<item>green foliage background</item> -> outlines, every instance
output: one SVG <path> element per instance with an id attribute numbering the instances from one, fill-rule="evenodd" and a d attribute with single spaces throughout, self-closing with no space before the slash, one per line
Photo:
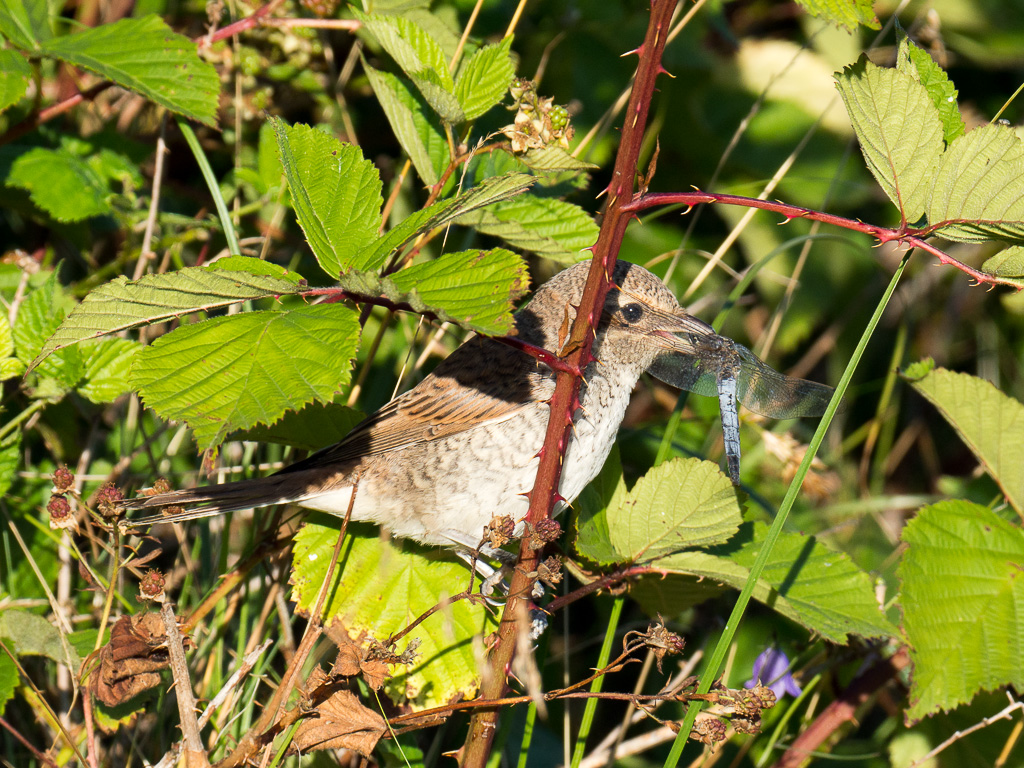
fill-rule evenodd
<path id="1" fill-rule="evenodd" d="M 648 17 L 641 3 L 556 0 L 530 7 L 507 39 L 512 3 L 484 4 L 454 77 L 447 68 L 473 6 L 466 1 L 338 10 L 327 18 L 363 22 L 362 30 L 265 25 L 196 49 L 211 20 L 202 2 L 70 3 L 11 0 L 0 12 L 0 373 L 4 385 L 0 426 L 0 641 L 0 704 L 7 722 L 2 755 L 12 766 L 44 763 L 10 736 L 15 730 L 62 765 L 76 759 L 46 714 L 67 712 L 71 740 L 86 751 L 87 728 L 65 672 L 104 643 L 113 617 L 140 612 L 138 566 L 115 572 L 108 533 L 84 523 L 77 537 L 49 529 L 46 508 L 58 464 L 75 469 L 81 508 L 109 481 L 132 491 L 166 475 L 176 487 L 202 481 L 200 457 L 225 480 L 264 471 L 341 437 L 356 420 L 420 379 L 470 331 L 501 334 L 526 287 L 587 254 L 618 142 L 616 99 L 627 88 Z M 1006 706 L 999 690 L 1024 683 L 1018 571 L 1022 553 L 1024 295 L 1004 288 L 989 292 L 920 251 L 914 256 L 854 378 L 847 409 L 832 429 L 732 646 L 724 681 L 741 688 L 758 653 L 772 643 L 787 651 L 807 695 L 768 711 L 762 736 L 731 738 L 718 757 L 739 765 L 767 765 L 870 660 L 908 644 L 915 669 L 839 727 L 832 753 L 860 766 L 907 765 L 953 734 Z M 907 3 L 898 14 L 916 49 L 876 30 L 865 4 L 744 2 L 703 4 L 668 46 L 640 168 L 657 163 L 650 191 L 706 190 L 770 198 L 883 226 L 947 219 L 966 191 L 927 195 L 933 178 L 978 180 L 949 171 L 953 140 L 997 136 L 1010 156 L 1020 144 L 1024 6 L 954 0 Z M 717 402 L 691 396 L 670 442 L 663 440 L 677 394 L 645 379 L 623 426 L 618 457 L 577 504 L 575 552 L 586 569 L 640 562 L 652 550 L 633 517 L 637 508 L 667 519 L 682 545 L 654 555 L 663 577 L 638 580 L 616 631 L 641 628 L 658 613 L 696 649 L 712 649 L 813 425 L 744 423 L 744 479 L 749 497 L 737 499 L 709 462 L 722 458 Z M 724 206 L 647 213 L 628 231 L 621 257 L 650 267 L 703 319 L 729 309 L 720 329 L 786 372 L 836 384 L 901 255 L 856 232 Z M 275 640 L 231 703 L 215 716 L 217 759 L 252 725 L 267 690 L 258 676 L 278 681 L 305 621 L 292 615 L 288 535 L 261 561 L 282 516 L 203 522 L 130 545 L 165 573 L 180 616 L 201 613 L 190 670 L 202 697 L 211 698 L 257 642 Z M 393 555 L 393 615 L 354 598 L 330 615 L 386 637 L 443 596 L 467 587 L 468 572 L 444 554 L 385 544 L 361 529 L 341 581 L 353 596 L 374 586 Z M 559 154 L 522 163 L 497 150 L 451 170 L 451 147 L 498 141 L 513 115 L 498 105 L 514 72 L 569 109 L 584 165 Z M 934 167 L 858 150 L 847 106 L 864 95 L 832 79 L 847 66 L 881 82 L 909 72 L 916 79 L 891 112 L 919 117 Z M 434 706 L 475 688 L 487 611 L 460 604 L 458 618 L 426 630 L 444 662 L 404 671 L 386 691 Z M 114 766 L 158 759 L 176 739 L 177 712 L 165 678 L 134 713 L 95 709 L 104 760 Z M 584 677 L 597 665 L 596 641 L 609 627 L 610 597 L 569 606 L 565 634 L 550 632 L 539 657 L 544 689 Z M 1002 180 L 1018 227 L 965 226 L 949 232 L 948 253 L 978 267 L 1020 233 L 1024 178 L 1010 167 Z M 332 521 L 316 519 L 295 543 L 294 597 L 302 614 L 313 607 L 325 564 L 303 571 L 314 544 L 333 550 Z M 993 765 L 1011 732 L 1005 721 L 954 743 L 939 758 L 941 765 Z M 557 765 L 577 734 L 560 733 L 561 703 L 534 732 L 528 765 Z M 401 736 L 406 759 L 429 766 L 461 740 L 449 730 Z M 416 310 L 316 304 L 298 294 L 338 286 Z M 107 79 L 119 84 L 38 125 L 39 111 Z M 506 714 L 498 745 L 516 760 L 523 714 Z M 622 719 L 621 705 L 600 706 L 589 747 Z M 991 267 L 1011 280 L 1021 276 L 1019 248 Z M 309 20 L 313 4 L 283 3 L 277 17 Z M 167 142 L 156 214 L 151 218 L 159 141 Z M 730 296 L 737 273 L 761 266 L 739 301 Z M 632 690 L 633 670 L 609 677 L 605 689 Z M 656 747 L 632 759 L 659 765 L 668 747 Z M 224 574 L 241 574 L 233 594 L 215 592 Z M 219 8 L 218 28 L 253 9 Z M 930 357 L 940 368 L 914 367 L 905 380 L 895 370 Z M 411 247 L 414 265 L 384 276 Z M 883 1 L 872 10 L 885 23 L 897 9 Z M 394 746 L 381 746 L 377 759 L 395 763 Z M 794 585 L 790 568 L 811 563 Z M 1006 765 L 1024 765 L 1017 745 Z M 890 182 L 913 177 L 911 193 Z"/>

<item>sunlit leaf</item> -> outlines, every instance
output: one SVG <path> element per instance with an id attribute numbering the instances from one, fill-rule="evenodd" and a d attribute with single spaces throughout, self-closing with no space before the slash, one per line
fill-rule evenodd
<path id="1" fill-rule="evenodd" d="M 428 32 L 407 17 L 366 14 L 353 10 L 355 16 L 392 57 L 405 74 L 421 92 L 427 102 L 444 121 L 453 124 L 462 122 L 467 118 L 454 91 L 454 83 L 445 54 L 439 45 Z"/>
<path id="2" fill-rule="evenodd" d="M 835 77 L 869 168 L 883 189 L 910 224 L 915 222 L 924 214 L 938 162 L 943 149 L 943 127 L 925 87 L 909 74 L 892 69 L 883 69 L 871 63 L 863 54 L 856 64 L 848 67 Z"/>
<path id="3" fill-rule="evenodd" d="M 31 69 L 27 61 L 15 51 L 7 49 L 0 49 L 0 112 L 17 103 L 25 95 L 31 75 Z"/>
<path id="4" fill-rule="evenodd" d="M 657 466 L 637 481 L 630 492 L 616 490 L 605 509 L 587 514 L 580 522 L 576 547 L 581 556 L 606 565 L 609 552 L 614 552 L 614 562 L 658 562 L 675 552 L 727 541 L 738 529 L 742 519 L 733 487 L 714 464 L 696 459 L 676 459 Z"/>
<path id="5" fill-rule="evenodd" d="M 957 102 L 957 91 L 947 74 L 935 61 L 929 53 L 912 42 L 902 29 L 897 27 L 898 47 L 896 69 L 909 74 L 924 86 L 942 122 L 944 134 L 944 140 L 947 145 L 965 132 L 965 127 Z"/>
<path id="6" fill-rule="evenodd" d="M 880 29 L 880 24 L 873 10 L 873 0 L 797 0 L 798 4 L 810 14 L 853 32 L 861 25 L 874 29 Z"/>
<path id="7" fill-rule="evenodd" d="M 51 353 L 84 340 L 201 311 L 206 311 L 248 300 L 296 293 L 301 287 L 285 277 L 259 275 L 247 270 L 229 268 L 243 262 L 226 260 L 221 261 L 227 269 L 193 267 L 166 274 L 148 275 L 137 281 L 130 281 L 122 276 L 102 285 L 88 294 L 46 340 L 32 366 Z M 251 263 L 259 261 L 246 257 L 234 257 Z M 273 267 L 270 272 L 281 272 L 280 267 Z"/>
<path id="8" fill-rule="evenodd" d="M 376 528 L 351 524 L 333 580 L 328 586 L 322 621 L 332 632 L 345 632 L 356 642 L 366 642 L 363 632 L 382 642 L 406 627 L 430 607 L 470 587 L 470 571 L 448 551 L 420 546 L 408 540 L 382 539 Z M 492 632 L 496 625 L 484 605 L 461 600 L 438 611 L 417 626 L 397 648 L 401 653 L 413 637 L 420 641 L 416 660 L 408 670 L 393 666 L 394 676 L 384 687 L 392 698 L 417 710 L 472 696 L 477 691 L 482 670 L 472 638 Z M 301 614 L 310 615 L 328 572 L 339 533 L 340 521 L 306 524 L 295 538 L 292 575 L 293 597 Z"/>
<path id="9" fill-rule="evenodd" d="M 216 126 L 220 80 L 213 65 L 199 58 L 195 44 L 187 38 L 171 30 L 159 16 L 151 15 L 140 18 L 127 18 L 49 40 L 42 45 L 41 53 L 89 70 L 123 87 L 137 92 L 172 111 L 210 126 Z"/>
<path id="10" fill-rule="evenodd" d="M 514 65 L 510 55 L 512 36 L 508 36 L 496 45 L 487 46 L 476 52 L 459 73 L 455 83 L 455 93 L 468 120 L 473 120 L 485 113 L 504 98 L 514 74 Z"/>
<path id="11" fill-rule="evenodd" d="M 599 229 L 589 214 L 577 205 L 551 198 L 541 198 L 531 195 L 521 195 L 515 199 L 497 204 L 461 217 L 459 223 L 500 238 L 514 247 L 562 262 L 574 262 L 589 254 L 581 254 L 582 250 L 593 246 L 597 239 Z"/>
<path id="12" fill-rule="evenodd" d="M 482 207 L 506 200 L 522 193 L 535 183 L 535 179 L 527 174 L 514 173 L 503 176 L 486 179 L 479 185 L 455 197 L 440 201 L 416 212 L 391 229 L 384 237 L 364 248 L 353 261 L 353 268 L 360 270 L 376 270 L 383 266 L 389 257 L 397 253 L 419 235 L 452 223 L 459 217 Z"/>
<path id="13" fill-rule="evenodd" d="M 79 393 L 94 403 L 103 403 L 112 402 L 130 390 L 129 374 L 133 360 L 142 348 L 137 342 L 127 339 L 114 338 L 102 340 L 83 345 L 82 350 L 84 362 L 84 383 L 78 387 Z"/>
<path id="14" fill-rule="evenodd" d="M 502 248 L 488 251 L 470 251 L 447 254 L 435 260 L 415 265 L 383 278 L 373 273 L 350 273 L 342 276 L 340 285 L 347 290 L 364 295 L 382 295 L 395 302 L 408 303 L 416 312 L 430 312 L 441 320 L 453 322 L 478 332 L 493 335 L 506 335 L 513 327 L 512 319 L 515 303 L 528 289 L 529 278 L 523 258 Z"/>
<path id="15" fill-rule="evenodd" d="M 327 134 L 304 125 L 289 127 L 276 118 L 274 122 L 280 157 L 288 182 L 296 215 L 310 245 L 322 268 L 335 279 L 344 271 L 359 266 L 354 260 L 356 253 L 375 240 L 380 223 L 382 205 L 380 176 L 371 162 L 364 158 L 358 147 L 345 144 Z"/>
<path id="16" fill-rule="evenodd" d="M 925 374 L 921 369 L 909 368 L 906 373 L 914 389 L 927 398 L 953 427 L 1006 495 L 1007 499 L 1018 512 L 1024 512 L 1024 405 L 996 389 L 990 382 L 967 374 L 954 372 L 939 368 Z"/>
<path id="17" fill-rule="evenodd" d="M 440 172 L 448 159 L 448 146 L 442 131 L 434 122 L 436 118 L 424 103 L 403 80 L 389 73 L 377 70 L 364 63 L 364 68 L 376 96 L 400 144 L 411 160 L 424 184 L 433 185 L 438 181 Z"/>
<path id="18" fill-rule="evenodd" d="M 933 226 L 946 222 L 937 232 L 948 239 L 973 242 L 995 239 L 1003 239 L 1024 242 L 1024 161 L 1024 143 L 1009 125 L 989 124 L 974 129 L 954 141 L 945 152 L 935 175 L 928 207 L 928 222 Z"/>
<path id="19" fill-rule="evenodd" d="M 164 418 L 188 423 L 201 449 L 214 447 L 233 431 L 276 422 L 288 410 L 297 410 L 311 401 L 328 402 L 347 384 L 360 330 L 356 314 L 347 307 L 335 304 L 307 307 L 290 311 L 259 311 L 218 318 L 179 328 L 157 340 L 136 357 L 130 380 L 147 405 Z"/>
<path id="20" fill-rule="evenodd" d="M 258 425 L 231 435 L 230 440 L 246 440 L 287 445 L 304 450 L 315 451 L 339 441 L 348 434 L 354 426 L 364 418 L 364 414 L 355 409 L 335 403 L 318 403 L 314 402 L 297 411 L 287 413 L 278 421 L 271 425 Z"/>
<path id="21" fill-rule="evenodd" d="M 1000 278 L 1004 280 L 1015 280 L 1019 287 L 1024 287 L 1024 246 L 1012 246 L 1001 251 L 994 256 L 985 261 L 981 268 L 983 272 Z"/>
<path id="22" fill-rule="evenodd" d="M 53 34 L 48 17 L 49 12 L 47 0 L 4 0 L 0 5 L 0 33 L 21 49 L 32 50 L 38 49 L 40 43 L 49 39 Z"/>
<path id="23" fill-rule="evenodd" d="M 20 155 L 13 163 L 6 183 L 28 190 L 33 202 L 59 222 L 72 222 L 111 212 L 107 197 L 109 193 L 108 185 L 86 161 L 64 148 L 54 150 L 36 146 Z"/>
<path id="24" fill-rule="evenodd" d="M 915 720 L 938 711 L 952 709 L 972 699 L 979 691 L 1024 685 L 1024 620 L 1020 607 L 1024 602 L 1024 579 L 1020 579 L 1024 553 L 1024 534 L 1018 525 L 1011 524 L 983 506 L 959 500 L 942 502 L 919 510 L 902 531 L 902 540 L 907 548 L 899 567 L 904 625 L 914 665 L 907 718 Z"/>

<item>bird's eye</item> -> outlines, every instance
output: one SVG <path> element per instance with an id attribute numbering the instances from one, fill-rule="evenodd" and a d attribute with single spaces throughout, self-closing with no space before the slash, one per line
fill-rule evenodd
<path id="1" fill-rule="evenodd" d="M 643 308 L 639 303 L 630 303 L 621 308 L 621 312 L 623 319 L 628 323 L 633 324 L 638 322 L 642 317 L 644 313 Z"/>

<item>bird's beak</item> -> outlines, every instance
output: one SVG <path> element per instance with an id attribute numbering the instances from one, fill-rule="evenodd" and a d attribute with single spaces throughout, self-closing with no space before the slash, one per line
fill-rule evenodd
<path id="1" fill-rule="evenodd" d="M 655 328 L 651 333 L 664 347 L 666 351 L 673 351 L 685 353 L 692 353 L 694 349 L 691 339 L 695 337 L 704 337 L 716 335 L 712 326 L 680 309 L 677 313 L 658 312 L 655 321 Z"/>

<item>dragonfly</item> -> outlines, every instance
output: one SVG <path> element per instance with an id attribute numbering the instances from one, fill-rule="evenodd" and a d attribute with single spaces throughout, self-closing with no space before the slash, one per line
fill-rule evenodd
<path id="1" fill-rule="evenodd" d="M 647 372 L 671 386 L 705 396 L 718 396 L 723 428 L 723 434 L 729 475 L 734 485 L 738 485 L 741 453 L 737 402 L 754 412 L 773 419 L 821 416 L 825 412 L 834 393 L 834 388 L 822 384 L 784 375 L 774 370 L 743 345 L 715 333 L 713 329 L 701 322 L 699 331 L 676 334 L 672 349 L 659 355 Z"/>

